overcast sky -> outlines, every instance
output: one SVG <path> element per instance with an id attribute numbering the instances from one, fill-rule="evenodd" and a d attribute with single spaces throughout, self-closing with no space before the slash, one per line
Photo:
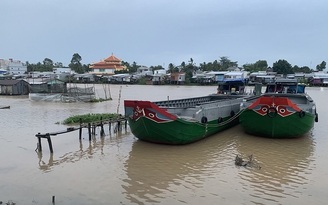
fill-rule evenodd
<path id="1" fill-rule="evenodd" d="M 180 65 L 183 61 L 187 63 L 191 57 L 196 64 L 212 62 L 225 55 L 232 61 L 237 61 L 240 67 L 247 63 L 254 63 L 259 60 L 267 60 L 269 66 L 280 59 L 287 60 L 291 65 L 308 66 L 313 69 L 323 61 L 328 61 L 328 0 L 249 0 L 205 0 L 201 1 L 191 0 L 30 0 L 0 0 L 0 59 L 7 59 L 11 58 L 32 63 L 42 62 L 46 58 L 68 65 L 74 53 L 81 54 L 83 64 L 93 63 L 108 57 L 113 53 L 117 57 L 131 64 L 135 61 L 138 65 L 153 66 L 160 65 L 167 68 L 169 63 Z"/>

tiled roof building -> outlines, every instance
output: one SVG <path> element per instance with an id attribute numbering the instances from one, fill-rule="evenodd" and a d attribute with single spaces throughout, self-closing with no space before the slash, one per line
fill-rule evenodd
<path id="1" fill-rule="evenodd" d="M 123 66 L 122 63 L 121 59 L 120 59 L 116 57 L 112 54 L 112 55 L 105 59 L 98 62 L 96 62 L 89 66 L 90 70 L 91 73 L 99 75 L 113 75 L 115 71 L 119 71 L 127 69 L 126 66 Z"/>

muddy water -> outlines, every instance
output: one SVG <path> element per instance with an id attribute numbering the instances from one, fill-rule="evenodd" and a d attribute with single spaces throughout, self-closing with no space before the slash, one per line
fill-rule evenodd
<path id="1" fill-rule="evenodd" d="M 326 103 L 328 99 L 328 88 L 306 88 L 308 92 L 316 102 L 319 115 L 319 121 L 311 132 L 299 139 L 278 140 L 256 137 L 245 134 L 239 125 L 233 128 L 217 134 L 196 143 L 184 146 L 167 146 L 148 143 L 137 140 L 127 128 L 115 133 L 113 128 L 105 127 L 106 136 L 102 139 L 99 134 L 89 143 L 87 131 L 83 131 L 83 139 L 78 141 L 78 131 L 53 137 L 54 154 L 50 154 L 46 139 L 42 141 L 43 151 L 41 155 L 35 152 L 37 140 L 34 134 L 67 129 L 60 122 L 72 115 L 91 113 L 118 112 L 123 114 L 123 99 L 158 100 L 199 96 L 214 93 L 216 86 L 167 86 L 111 85 L 107 87 L 96 85 L 97 95 L 102 97 L 111 95 L 114 100 L 100 103 L 68 103 L 34 102 L 23 96 L 0 96 L 0 106 L 11 105 L 10 109 L 0 109 L 0 177 L 0 200 L 4 202 L 11 200 L 19 204 L 51 204 L 52 195 L 56 197 L 56 204 L 206 204 L 324 204 L 328 193 L 326 180 L 328 173 L 328 167 L 326 158 L 328 145 L 326 124 L 328 113 Z M 237 154 L 245 159 L 250 154 L 262 169 L 253 169 L 234 166 L 234 159 Z"/>

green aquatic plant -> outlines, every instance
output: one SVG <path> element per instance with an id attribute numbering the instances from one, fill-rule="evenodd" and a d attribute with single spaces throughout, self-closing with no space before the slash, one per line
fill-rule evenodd
<path id="1" fill-rule="evenodd" d="M 122 116 L 119 114 L 109 113 L 107 114 L 90 114 L 78 115 L 72 116 L 68 118 L 63 121 L 63 124 L 67 125 L 71 124 L 75 124 L 80 123 L 80 119 L 82 119 L 82 123 L 98 122 L 99 121 L 102 119 L 103 121 L 110 120 L 114 120 L 119 118 Z"/>

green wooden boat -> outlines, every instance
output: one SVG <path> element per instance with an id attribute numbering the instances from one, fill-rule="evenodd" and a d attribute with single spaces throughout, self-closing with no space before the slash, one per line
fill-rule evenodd
<path id="1" fill-rule="evenodd" d="M 214 94 L 205 96 L 190 98 L 154 102 L 134 100 L 124 100 L 125 115 L 128 119 L 129 125 L 132 132 L 137 138 L 141 140 L 155 143 L 180 145 L 187 144 L 200 140 L 223 130 L 239 124 L 240 104 L 244 99 L 251 96 L 245 92 L 245 79 L 228 79 L 224 82 L 218 84 L 218 94 Z"/>
<path id="2" fill-rule="evenodd" d="M 315 103 L 309 95 L 305 93 L 305 84 L 297 84 L 297 80 L 291 79 L 277 79 L 275 83 L 269 84 L 267 85 L 266 92 L 262 95 L 247 99 L 241 104 L 241 113 L 239 119 L 241 125 L 246 132 L 253 135 L 275 138 L 289 138 L 298 137 L 303 135 L 310 131 L 318 120 L 318 116 Z"/>
<path id="3" fill-rule="evenodd" d="M 188 144 L 202 139 L 223 130 L 238 124 L 239 122 L 238 118 L 239 114 L 240 104 L 243 98 L 237 95 L 208 95 L 210 96 L 173 100 L 156 102 L 132 100 L 124 100 L 125 114 L 128 119 L 129 125 L 132 132 L 138 139 L 151 142 L 163 144 Z"/>

